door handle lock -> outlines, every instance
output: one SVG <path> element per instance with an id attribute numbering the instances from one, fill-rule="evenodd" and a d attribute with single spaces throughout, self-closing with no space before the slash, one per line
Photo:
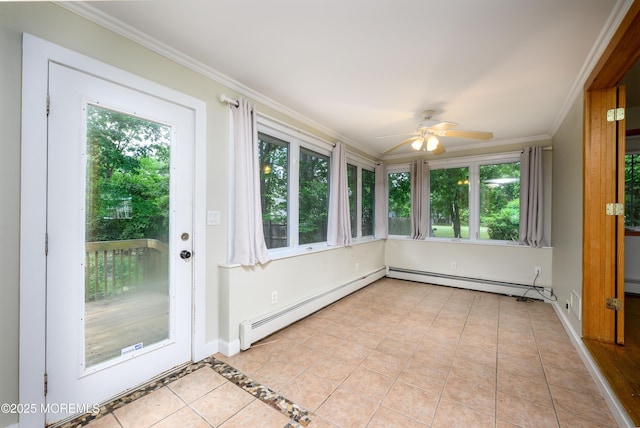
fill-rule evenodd
<path id="1" fill-rule="evenodd" d="M 185 260 L 187 260 L 191 258 L 192 254 L 190 251 L 186 250 L 182 250 L 180 253 L 180 257 Z"/>

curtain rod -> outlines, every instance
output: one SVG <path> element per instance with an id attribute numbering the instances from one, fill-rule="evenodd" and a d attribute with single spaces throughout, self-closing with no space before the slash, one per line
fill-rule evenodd
<path id="1" fill-rule="evenodd" d="M 239 103 L 240 104 L 238 100 L 235 100 L 229 97 L 224 94 L 220 95 L 219 99 L 221 103 L 226 104 L 234 105 L 235 107 L 239 107 Z"/>
<path id="2" fill-rule="evenodd" d="M 553 151 L 553 146 L 545 146 L 547 147 L 542 147 L 542 151 Z M 520 152 L 522 153 L 524 150 L 523 148 Z"/>

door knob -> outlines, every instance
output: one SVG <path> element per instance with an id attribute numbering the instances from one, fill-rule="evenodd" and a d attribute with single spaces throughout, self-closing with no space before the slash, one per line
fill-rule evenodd
<path id="1" fill-rule="evenodd" d="M 185 260 L 188 260 L 190 257 L 191 259 L 192 254 L 190 251 L 186 250 L 182 250 L 180 253 L 180 257 Z"/>

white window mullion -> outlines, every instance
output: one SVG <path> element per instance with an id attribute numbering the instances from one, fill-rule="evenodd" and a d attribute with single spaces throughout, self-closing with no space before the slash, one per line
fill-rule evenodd
<path id="1" fill-rule="evenodd" d="M 362 186 L 362 167 L 358 165 L 357 167 L 356 182 L 356 188 L 357 192 L 356 197 L 356 238 L 362 238 L 362 197 L 363 193 Z"/>
<path id="2" fill-rule="evenodd" d="M 469 240 L 479 240 L 479 236 L 480 228 L 479 224 L 480 218 L 479 211 L 480 207 L 479 194 L 479 166 L 476 162 L 469 166 Z"/>
<path id="3" fill-rule="evenodd" d="M 289 244 L 290 247 L 296 247 L 299 242 L 299 211 L 299 166 L 300 144 L 296 141 L 292 141 L 290 147 L 291 147 L 290 156 L 290 166 L 289 170 L 290 174 L 289 193 L 289 211 L 288 216 L 289 220 L 288 224 Z"/>

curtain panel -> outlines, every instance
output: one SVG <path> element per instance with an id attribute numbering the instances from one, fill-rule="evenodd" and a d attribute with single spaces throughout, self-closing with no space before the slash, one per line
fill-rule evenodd
<path id="1" fill-rule="evenodd" d="M 233 227 L 233 249 L 232 262 L 247 266 L 253 266 L 258 263 L 263 264 L 270 260 L 264 237 L 262 218 L 259 165 L 257 120 L 255 108 L 244 99 L 240 99 L 238 107 L 230 105 L 232 126 L 231 127 L 234 158 L 234 211 L 235 217 Z"/>
<path id="2" fill-rule="evenodd" d="M 533 247 L 541 247 L 545 245 L 544 240 L 544 209 L 543 205 L 544 197 L 543 190 L 544 186 L 543 179 L 542 147 L 538 146 L 527 147 L 522 151 L 520 164 L 521 168 L 520 181 L 520 213 L 519 240 L 521 244 Z"/>
<path id="3" fill-rule="evenodd" d="M 338 142 L 333 149 L 331 158 L 329 207 L 327 231 L 327 244 L 331 246 L 349 246 L 352 244 L 350 211 L 349 202 L 346 151 L 344 144 Z"/>
<path id="4" fill-rule="evenodd" d="M 429 236 L 428 222 L 430 217 L 429 212 L 430 208 L 428 191 L 429 187 L 429 167 L 428 163 L 422 160 L 413 160 L 410 165 L 411 195 L 411 239 L 424 239 Z"/>

